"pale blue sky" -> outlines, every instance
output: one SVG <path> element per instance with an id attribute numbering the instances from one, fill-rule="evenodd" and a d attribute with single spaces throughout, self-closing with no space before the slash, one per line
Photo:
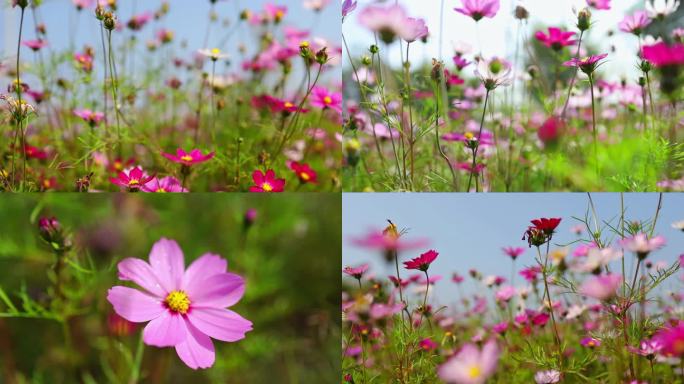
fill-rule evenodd
<path id="1" fill-rule="evenodd" d="M 499 275 L 509 278 L 511 271 L 511 260 L 500 251 L 503 246 L 519 246 L 527 248 L 527 243 L 521 238 L 531 219 L 542 217 L 562 217 L 562 221 L 552 242 L 564 245 L 577 239 L 570 229 L 578 223 L 572 216 L 584 217 L 589 202 L 585 193 L 534 193 L 467 194 L 455 193 L 447 194 L 425 193 L 403 194 L 358 194 L 344 193 L 343 198 L 343 266 L 370 263 L 373 272 L 383 277 L 394 272 L 394 265 L 386 265 L 381 255 L 350 244 L 350 237 L 363 235 L 368 229 L 384 227 L 389 218 L 401 228 L 409 228 L 408 238 L 426 237 L 431 241 L 428 247 L 436 250 L 441 254 L 430 268 L 430 275 L 443 275 L 443 280 L 437 283 L 436 293 L 442 303 L 453 301 L 456 286 L 449 280 L 454 270 L 465 276 L 470 268 L 476 268 L 486 275 Z M 684 233 L 671 227 L 672 223 L 684 219 L 684 194 L 664 194 L 663 205 L 655 232 L 666 237 L 668 245 L 648 258 L 654 262 L 662 260 L 672 263 L 684 252 Z M 623 195 L 628 219 L 649 220 L 654 216 L 659 194 L 641 194 L 631 193 Z M 620 194 L 598 193 L 592 194 L 599 219 L 618 221 L 620 209 Z M 534 263 L 533 249 L 528 249 L 517 261 L 517 269 Z M 664 289 L 681 289 L 682 282 L 673 276 Z M 402 261 L 418 256 L 423 250 L 399 255 Z M 523 279 L 517 274 L 516 285 L 522 285 Z M 402 270 L 403 276 L 408 276 L 407 270 Z"/>
<path id="2" fill-rule="evenodd" d="M 221 21 L 228 18 L 234 26 L 241 10 L 246 9 L 259 12 L 267 2 L 288 6 L 288 12 L 282 24 L 313 31 L 313 37 L 321 37 L 340 46 L 340 36 L 341 5 L 339 1 L 334 0 L 319 14 L 304 8 L 302 0 L 228 0 L 215 3 L 220 22 L 213 24 L 208 46 L 213 47 L 218 45 L 233 27 L 222 27 Z M 84 44 L 92 45 L 98 53 L 101 49 L 99 23 L 94 17 L 93 10 L 84 10 L 78 15 L 70 0 L 45 0 L 39 14 L 47 26 L 49 43 L 52 48 L 65 48 L 69 46 L 72 27 L 76 36 L 75 45 L 80 52 Z M 175 32 L 175 47 L 185 53 L 179 56 L 189 59 L 203 45 L 210 6 L 209 0 L 168 0 L 171 6 L 169 14 L 163 23 L 151 21 L 139 36 L 139 41 L 143 44 L 162 26 L 171 29 Z M 0 21 L 0 59 L 11 60 L 15 58 L 16 42 L 20 11 L 2 6 L 0 8 Z M 135 10 L 136 14 L 149 10 L 153 12 L 159 8 L 161 0 L 119 0 L 119 10 L 117 14 L 121 21 L 127 22 Z M 238 44 L 254 44 L 253 30 L 242 28 L 233 34 L 227 46 L 218 46 L 233 57 L 238 57 Z M 27 12 L 24 28 L 24 39 L 35 39 L 32 14 Z M 131 33 L 128 29 L 114 34 L 115 44 L 118 39 L 129 38 Z M 35 55 L 25 46 L 22 50 L 22 59 L 32 60 Z M 186 47 L 179 48 L 182 41 L 187 43 Z M 340 77 L 338 73 L 330 75 Z M 251 52 L 254 47 L 248 47 Z"/>

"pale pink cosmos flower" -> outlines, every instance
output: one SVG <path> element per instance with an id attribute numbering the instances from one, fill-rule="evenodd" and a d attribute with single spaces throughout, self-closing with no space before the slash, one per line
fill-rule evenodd
<path id="1" fill-rule="evenodd" d="M 618 24 L 620 30 L 624 32 L 631 33 L 635 35 L 639 36 L 642 32 L 651 22 L 646 12 L 642 11 L 637 11 L 632 14 L 624 16 L 626 17 Z"/>
<path id="2" fill-rule="evenodd" d="M 497 13 L 500 7 L 500 0 L 462 0 L 462 8 L 454 8 L 454 10 L 467 16 L 473 18 L 476 22 L 480 20 L 484 17 L 493 18 Z"/>
<path id="3" fill-rule="evenodd" d="M 484 384 L 490 376 L 492 376 L 496 370 L 500 354 L 499 347 L 493 339 L 486 342 L 481 351 L 475 344 L 469 343 L 463 346 L 457 354 L 438 367 L 438 376 L 444 381 L 448 383 L 463 384 Z"/>
<path id="4" fill-rule="evenodd" d="M 331 3 L 331 0 L 304 0 L 303 3 L 304 8 L 312 10 L 316 12 L 320 11 L 324 8 Z"/>
<path id="5" fill-rule="evenodd" d="M 416 41 L 416 40 L 425 38 L 428 35 L 429 31 L 424 19 L 414 18 L 410 17 L 406 19 L 407 28 L 406 32 L 402 38 L 406 41 L 410 43 Z"/>
<path id="6" fill-rule="evenodd" d="M 550 384 L 557 383 L 561 380 L 561 375 L 559 371 L 555 370 L 548 370 L 546 371 L 540 371 L 536 372 L 534 377 L 537 384 Z"/>
<path id="7" fill-rule="evenodd" d="M 88 109 L 77 109 L 73 111 L 74 115 L 81 118 L 87 123 L 92 126 L 97 126 L 100 122 L 104 120 L 104 114 L 101 112 L 95 112 Z"/>
<path id="8" fill-rule="evenodd" d="M 181 182 L 173 176 L 167 176 L 160 179 L 155 177 L 147 183 L 142 187 L 142 191 L 150 193 L 178 193 L 189 192 L 188 188 L 183 188 Z"/>
<path id="9" fill-rule="evenodd" d="M 370 30 L 379 33 L 380 39 L 387 44 L 393 42 L 397 36 L 405 40 L 409 41 L 416 38 L 416 23 L 410 22 L 410 18 L 408 17 L 404 8 L 399 5 L 394 5 L 387 7 L 371 5 L 362 10 L 359 14 L 359 23 Z"/>
<path id="10" fill-rule="evenodd" d="M 227 272 L 227 262 L 218 255 L 206 253 L 185 268 L 183 252 L 175 241 L 162 238 L 154 244 L 149 256 L 150 264 L 138 258 L 127 258 L 118 263 L 119 279 L 126 281 L 131 281 L 140 286 L 143 291 L 119 285 L 109 289 L 107 298 L 118 315 L 132 322 L 148 322 L 143 331 L 143 341 L 148 345 L 160 347 L 174 347 L 180 359 L 192 369 L 211 367 L 216 359 L 212 338 L 223 341 L 232 342 L 243 339 L 246 332 L 252 331 L 252 323 L 226 307 L 234 305 L 242 298 L 245 288 L 244 279 L 238 275 Z"/>
<path id="11" fill-rule="evenodd" d="M 616 295 L 616 290 L 622 283 L 623 279 L 621 275 L 617 274 L 607 274 L 603 275 L 593 276 L 584 281 L 584 282 L 579 289 L 580 294 L 603 301 L 611 298 Z"/>
<path id="12" fill-rule="evenodd" d="M 638 233 L 632 237 L 623 239 L 620 244 L 629 251 L 636 253 L 638 257 L 643 259 L 650 253 L 661 248 L 665 245 L 665 238 L 661 236 L 656 236 L 649 238 L 645 233 Z"/>
<path id="13" fill-rule="evenodd" d="M 344 1 L 342 5 L 342 14 L 343 18 L 356 9 L 357 5 L 357 1 L 355 0 L 354 1 L 350 0 L 344 0 Z"/>

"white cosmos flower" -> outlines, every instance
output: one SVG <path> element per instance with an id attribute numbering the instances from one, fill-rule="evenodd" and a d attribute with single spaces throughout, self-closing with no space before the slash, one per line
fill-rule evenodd
<path id="1" fill-rule="evenodd" d="M 661 19 L 675 12 L 678 8 L 680 4 L 680 0 L 647 0 L 645 5 L 648 16 L 653 19 Z"/>
<path id="2" fill-rule="evenodd" d="M 474 74 L 479 77 L 487 90 L 491 91 L 500 86 L 506 86 L 512 83 L 511 70 L 511 65 L 503 59 L 495 57 L 489 60 L 480 59 L 477 64 L 477 67 Z"/>
<path id="3" fill-rule="evenodd" d="M 202 55 L 210 58 L 214 61 L 220 60 L 221 59 L 225 59 L 229 57 L 229 55 L 221 52 L 221 50 L 217 48 L 208 49 L 204 48 L 206 49 L 200 49 L 198 52 Z"/>
<path id="4" fill-rule="evenodd" d="M 672 227 L 676 229 L 684 231 L 684 220 L 682 220 L 677 222 L 676 222 L 672 224 Z"/>

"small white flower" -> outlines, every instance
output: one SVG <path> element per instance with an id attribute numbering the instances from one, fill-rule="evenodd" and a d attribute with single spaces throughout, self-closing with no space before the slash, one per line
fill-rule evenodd
<path id="1" fill-rule="evenodd" d="M 214 48 L 212 49 L 200 49 L 198 52 L 202 55 L 210 58 L 214 61 L 220 60 L 221 59 L 225 59 L 229 57 L 229 55 L 221 52 L 219 48 Z"/>
<path id="2" fill-rule="evenodd" d="M 495 57 L 489 60 L 480 59 L 477 64 L 477 67 L 474 74 L 479 77 L 487 90 L 491 91 L 500 86 L 506 86 L 512 83 L 511 72 L 511 64 L 504 60 Z"/>
<path id="3" fill-rule="evenodd" d="M 666 17 L 675 12 L 678 8 L 680 4 L 680 0 L 648 0 L 645 5 L 648 16 L 653 19 L 661 19 Z"/>
<path id="4" fill-rule="evenodd" d="M 682 220 L 677 222 L 676 222 L 672 224 L 672 227 L 676 229 L 684 231 L 684 220 Z"/>

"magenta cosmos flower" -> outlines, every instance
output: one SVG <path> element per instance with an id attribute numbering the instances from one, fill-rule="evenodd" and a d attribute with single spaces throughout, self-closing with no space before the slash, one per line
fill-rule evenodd
<path id="1" fill-rule="evenodd" d="M 249 188 L 249 192 L 283 192 L 285 184 L 285 179 L 276 178 L 275 172 L 271 169 L 268 169 L 265 174 L 259 170 L 255 170 L 252 175 L 253 181 L 255 185 Z"/>
<path id="2" fill-rule="evenodd" d="M 345 17 L 350 13 L 356 9 L 357 5 L 357 1 L 347 0 L 345 0 L 342 5 L 342 16 Z"/>
<path id="3" fill-rule="evenodd" d="M 440 254 L 434 250 L 430 250 L 409 261 L 404 262 L 404 267 L 407 269 L 415 269 L 423 271 L 427 271 L 430 265 L 437 257 Z"/>
<path id="4" fill-rule="evenodd" d="M 607 54 L 602 54 L 598 55 L 593 55 L 579 59 L 577 58 L 573 58 L 562 65 L 572 67 L 577 67 L 583 72 L 588 75 L 591 75 L 601 63 L 600 62 L 609 55 Z"/>
<path id="5" fill-rule="evenodd" d="M 154 178 L 154 176 L 150 176 L 145 173 L 140 167 L 136 167 L 129 170 L 120 172 L 116 178 L 109 178 L 112 183 L 125 188 L 132 192 L 136 192 L 140 190 L 148 183 Z"/>
<path id="6" fill-rule="evenodd" d="M 343 269 L 343 273 L 344 273 L 357 279 L 361 279 L 364 273 L 368 271 L 369 267 L 370 266 L 366 263 L 356 267 L 352 267 L 348 266 Z"/>
<path id="7" fill-rule="evenodd" d="M 470 343 L 463 346 L 457 354 L 438 367 L 438 376 L 444 381 L 448 383 L 465 384 L 484 384 L 490 376 L 492 376 L 496 370 L 500 354 L 499 348 L 494 340 L 489 340 L 481 350 L 474 344 Z"/>
<path id="8" fill-rule="evenodd" d="M 326 88 L 317 86 L 313 88 L 312 93 L 311 105 L 318 108 L 323 109 L 332 109 L 341 114 L 342 108 L 342 97 L 341 93 L 335 92 L 329 92 Z"/>
<path id="9" fill-rule="evenodd" d="M 510 259 L 516 260 L 520 255 L 524 253 L 525 249 L 526 248 L 520 247 L 505 247 L 501 250 L 508 256 L 512 258 Z"/>
<path id="10" fill-rule="evenodd" d="M 680 321 L 677 325 L 666 327 L 657 332 L 653 339 L 661 345 L 660 351 L 663 355 L 668 356 L 680 357 L 684 356 L 684 322 Z"/>
<path id="11" fill-rule="evenodd" d="M 484 17 L 493 18 L 497 13 L 500 7 L 500 0 L 462 0 L 462 8 L 454 8 L 454 10 L 467 16 L 473 18 L 476 22 L 480 20 Z"/>
<path id="12" fill-rule="evenodd" d="M 40 39 L 36 39 L 38 40 L 27 40 L 22 42 L 22 46 L 23 45 L 29 48 L 35 52 L 48 45 L 47 41 Z"/>
<path id="13" fill-rule="evenodd" d="M 403 239 L 395 224 L 389 223 L 391 224 L 382 231 L 373 230 L 366 234 L 365 236 L 351 239 L 351 241 L 354 245 L 372 249 L 377 249 L 385 251 L 400 251 L 421 248 L 427 244 L 427 240 L 423 239 L 407 240 Z"/>
<path id="14" fill-rule="evenodd" d="M 227 272 L 227 262 L 218 255 L 208 253 L 201 256 L 185 269 L 183 252 L 175 241 L 162 238 L 154 244 L 149 255 L 150 264 L 138 258 L 127 258 L 118 263 L 119 279 L 137 284 L 142 290 L 121 286 L 115 286 L 109 289 L 107 298 L 117 314 L 131 322 L 148 322 L 143 331 L 143 341 L 148 345 L 159 347 L 174 347 L 181 360 L 192 369 L 211 367 L 216 359 L 212 338 L 223 341 L 232 342 L 243 339 L 246 332 L 252 331 L 252 323 L 227 308 L 235 304 L 242 298 L 245 288 L 244 279 L 238 275 Z"/>
<path id="15" fill-rule="evenodd" d="M 620 30 L 624 32 L 631 33 L 635 35 L 639 36 L 642 32 L 651 22 L 646 12 L 642 11 L 637 11 L 632 14 L 624 16 L 626 17 L 618 24 Z"/>
<path id="16" fill-rule="evenodd" d="M 166 158 L 172 161 L 183 165 L 188 167 L 192 165 L 208 161 L 214 157 L 214 152 L 208 153 L 207 155 L 203 155 L 199 149 L 194 149 L 189 153 L 178 147 L 176 155 L 163 152 L 162 151 L 162 155 Z"/>
<path id="17" fill-rule="evenodd" d="M 644 46 L 642 49 L 642 57 L 657 67 L 663 67 L 684 65 L 684 44 L 677 44 L 669 45 L 664 42 L 662 42 L 648 46 Z"/>
<path id="18" fill-rule="evenodd" d="M 610 10 L 611 8 L 610 1 L 612 0 L 586 0 L 587 5 L 595 9 L 600 10 Z"/>
<path id="19" fill-rule="evenodd" d="M 548 35 L 541 31 L 537 31 L 535 34 L 535 38 L 545 45 L 547 47 L 552 49 L 556 51 L 560 51 L 565 47 L 574 45 L 576 41 L 571 39 L 575 36 L 575 32 L 566 32 L 559 28 L 549 27 L 548 30 Z"/>

